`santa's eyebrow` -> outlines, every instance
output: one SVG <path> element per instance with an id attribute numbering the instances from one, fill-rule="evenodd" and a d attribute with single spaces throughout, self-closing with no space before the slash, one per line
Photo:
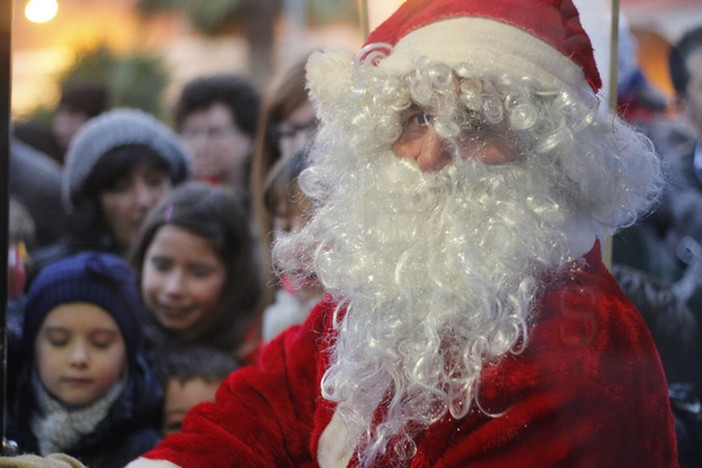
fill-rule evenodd
<path id="1" fill-rule="evenodd" d="M 412 101 L 410 105 L 406 107 L 399 109 L 399 115 L 404 116 L 410 113 L 420 111 L 422 110 L 422 106 L 413 101 Z"/>
<path id="2" fill-rule="evenodd" d="M 414 113 L 421 112 L 434 113 L 434 109 L 428 106 L 425 106 L 412 101 L 412 103 L 407 107 L 400 111 L 400 116 L 405 117 Z"/>

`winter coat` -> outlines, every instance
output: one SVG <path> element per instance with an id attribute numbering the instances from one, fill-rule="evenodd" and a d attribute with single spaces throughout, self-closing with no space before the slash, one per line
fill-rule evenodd
<path id="1" fill-rule="evenodd" d="M 31 253 L 31 261 L 27 269 L 27 274 L 25 290 L 28 290 L 32 282 L 42 268 L 49 264 L 80 253 L 90 251 L 105 253 L 110 253 L 118 256 L 125 257 L 126 253 L 124 247 L 117 243 L 113 235 L 106 231 L 107 229 L 99 225 L 83 232 L 70 232 L 59 239 L 54 243 L 38 249 Z"/>
<path id="2" fill-rule="evenodd" d="M 90 468 L 122 468 L 131 460 L 154 447 L 163 436 L 159 431 L 163 393 L 162 387 L 142 357 L 138 357 L 136 369 L 130 369 L 128 381 L 122 394 L 111 407 L 106 417 L 100 421 L 93 432 L 81 440 L 73 447 L 62 451 L 77 459 Z M 17 443 L 22 453 L 39 453 L 38 441 L 32 432 L 30 424 L 32 411 L 37 406 L 31 384 L 32 366 L 25 366 L 17 383 L 14 404 L 10 405 L 8 421 L 8 438 Z"/>

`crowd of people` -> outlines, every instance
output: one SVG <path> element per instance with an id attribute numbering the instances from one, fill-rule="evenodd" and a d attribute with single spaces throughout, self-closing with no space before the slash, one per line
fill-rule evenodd
<path id="1" fill-rule="evenodd" d="M 9 335 L 8 439 L 18 445 L 18 451 L 43 456 L 56 451 L 91 466 L 120 467 L 155 445 L 162 436 L 178 431 L 184 414 L 197 403 L 213 400 L 218 385 L 232 370 L 254 363 L 262 342 L 263 315 L 279 288 L 295 300 L 298 291 L 289 284 L 278 283 L 263 251 L 270 247 L 271 238 L 261 234 L 254 219 L 252 193 L 264 189 L 265 178 L 253 176 L 254 157 L 264 160 L 264 176 L 275 162 L 293 161 L 302 166 L 302 149 L 315 132 L 314 111 L 305 91 L 304 60 L 283 70 L 263 99 L 252 83 L 242 76 L 227 74 L 200 76 L 185 84 L 174 106 L 170 123 L 134 108 L 109 108 L 107 89 L 94 82 L 76 82 L 65 87 L 51 128 L 41 130 L 27 123 L 16 123 L 12 142 Z M 303 210 L 291 193 L 300 170 L 277 183 L 277 210 L 265 219 L 301 219 Z M 279 330 L 306 319 L 301 306 L 277 305 L 276 327 L 266 326 L 267 341 Z M 46 154 L 49 140 L 62 150 Z M 54 376 L 43 374 L 47 367 L 55 366 Z M 315 304 L 303 291 L 308 309 Z M 111 444 L 112 437 L 119 437 L 124 443 Z"/>
<path id="2" fill-rule="evenodd" d="M 702 466 L 702 216 L 702 26 L 688 32 L 671 48 L 669 64 L 676 102 L 667 104 L 637 67 L 624 76 L 616 116 L 600 96 L 601 80 L 591 43 L 571 0 L 408 0 L 369 36 L 359 52 L 317 50 L 282 69 L 262 94 L 243 75 L 202 75 L 183 85 L 168 123 L 135 108 L 109 108 L 106 89 L 96 82 L 67 85 L 51 128 L 42 133 L 18 124 L 12 141 L 9 276 L 7 436 L 18 452 L 0 460 L 0 466 L 52 460 L 72 466 L 115 468 L 218 466 L 284 467 L 479 466 Z M 604 243 L 613 243 L 612 259 L 603 258 Z"/>

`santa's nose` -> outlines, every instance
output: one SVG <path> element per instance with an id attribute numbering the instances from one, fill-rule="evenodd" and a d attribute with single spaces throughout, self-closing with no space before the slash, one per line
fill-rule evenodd
<path id="1" fill-rule="evenodd" d="M 393 147 L 393 151 L 398 157 L 412 159 L 416 162 L 420 170 L 427 172 L 437 171 L 449 164 L 452 160 L 451 152 L 445 140 L 438 135 L 432 128 L 428 128 L 421 137 L 416 138 L 409 141 L 398 141 Z"/>

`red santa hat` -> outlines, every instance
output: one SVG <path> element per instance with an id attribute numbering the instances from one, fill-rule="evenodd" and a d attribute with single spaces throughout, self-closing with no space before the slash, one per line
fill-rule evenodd
<path id="1" fill-rule="evenodd" d="M 423 55 L 433 61 L 451 64 L 465 63 L 482 64 L 491 69 L 517 70 L 524 69 L 536 78 L 544 80 L 548 74 L 574 87 L 582 84 L 583 77 L 595 92 L 601 88 L 601 79 L 596 66 L 592 45 L 580 22 L 577 10 L 571 0 L 407 0 L 394 14 L 370 34 L 360 56 L 360 60 L 377 59 L 375 51 L 392 48 L 386 67 L 392 68 L 413 67 L 412 61 Z"/>
<path id="2" fill-rule="evenodd" d="M 354 59 L 348 52 L 333 50 L 313 53 L 307 65 L 308 86 L 319 117 L 324 121 L 337 118 L 340 111 L 353 105 L 354 68 L 361 64 L 371 64 L 378 73 L 399 76 L 412 72 L 423 61 L 446 64 L 461 72 L 462 76 L 469 77 L 489 78 L 501 76 L 524 76 L 536 81 L 547 89 L 565 89 L 582 96 L 595 94 L 601 87 L 601 79 L 596 64 L 591 42 L 580 22 L 577 10 L 571 0 L 407 0 L 395 13 L 370 34 L 365 45 Z"/>

